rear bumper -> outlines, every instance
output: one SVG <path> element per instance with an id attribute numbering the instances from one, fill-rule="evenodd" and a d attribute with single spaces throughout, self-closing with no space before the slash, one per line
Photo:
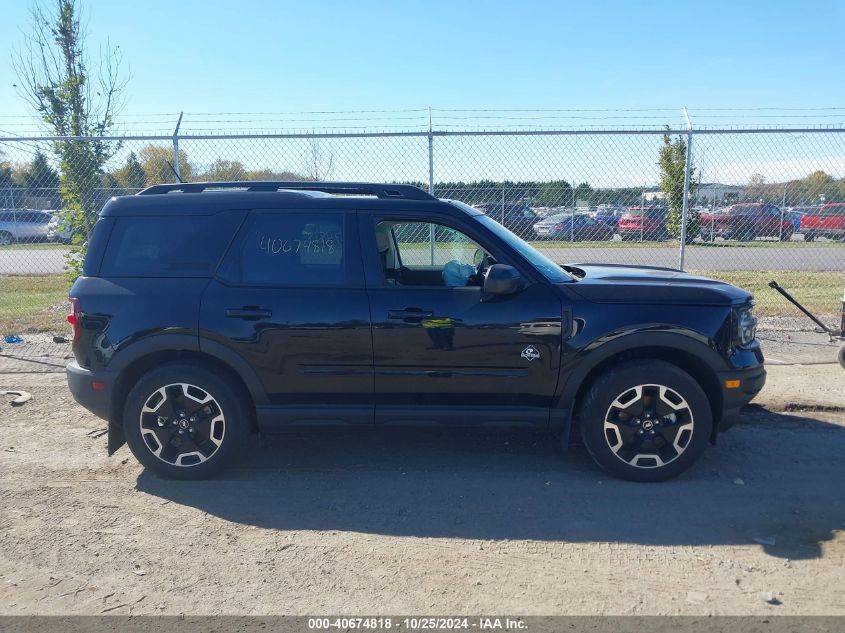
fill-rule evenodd
<path id="1" fill-rule="evenodd" d="M 750 402 L 762 389 L 766 381 L 766 371 L 762 364 L 751 368 L 723 372 L 719 372 L 719 378 L 722 391 L 722 397 L 723 403 L 721 420 L 719 430 L 726 430 L 734 424 L 741 408 Z M 729 388 L 725 385 L 730 381 L 739 381 L 739 387 Z"/>
<path id="2" fill-rule="evenodd" d="M 66 373 L 69 389 L 76 402 L 99 417 L 106 420 L 110 418 L 112 392 L 116 375 L 112 372 L 96 372 L 80 367 L 75 360 L 69 362 L 66 366 Z"/>

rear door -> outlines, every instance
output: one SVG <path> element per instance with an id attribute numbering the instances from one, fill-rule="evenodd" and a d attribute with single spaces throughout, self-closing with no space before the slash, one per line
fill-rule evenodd
<path id="1" fill-rule="evenodd" d="M 331 211 L 261 211 L 251 213 L 241 228 L 217 274 L 203 296 L 200 323 L 202 349 L 205 340 L 219 342 L 235 352 L 256 371 L 266 393 L 269 404 L 259 407 L 259 421 L 263 426 L 308 423 L 348 422 L 370 424 L 373 420 L 373 376 L 369 308 L 364 287 L 355 213 Z"/>
<path id="2" fill-rule="evenodd" d="M 447 425 L 504 424 L 547 426 L 549 408 L 557 381 L 561 349 L 562 309 L 560 298 L 549 284 L 528 279 L 523 291 L 503 297 L 484 296 L 475 268 L 482 253 L 500 263 L 511 263 L 490 238 L 455 219 L 360 213 L 360 228 L 371 310 L 376 396 L 376 422 L 384 424 L 442 423 Z M 433 244 L 427 240 L 430 235 L 436 236 Z"/>

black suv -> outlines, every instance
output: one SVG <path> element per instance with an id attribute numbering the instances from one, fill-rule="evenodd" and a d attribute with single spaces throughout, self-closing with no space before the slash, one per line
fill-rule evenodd
<path id="1" fill-rule="evenodd" d="M 763 387 L 765 376 L 750 294 L 731 285 L 669 269 L 586 264 L 557 265 L 484 214 L 460 202 L 437 199 L 412 186 L 345 183 L 243 182 L 155 185 L 134 196 L 113 198 L 106 204 L 92 234 L 82 276 L 71 289 L 74 360 L 66 368 L 70 388 L 77 402 L 109 421 L 109 454 L 125 443 L 145 466 L 164 476 L 187 479 L 209 477 L 230 462 L 251 431 L 272 432 L 298 426 L 355 425 L 514 426 L 560 432 L 565 446 L 576 429 L 596 462 L 615 476 L 638 481 L 664 480 L 685 470 Z"/>

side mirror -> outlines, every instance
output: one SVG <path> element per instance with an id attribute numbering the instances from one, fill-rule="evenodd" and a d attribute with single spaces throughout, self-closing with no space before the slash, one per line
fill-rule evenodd
<path id="1" fill-rule="evenodd" d="M 514 267 L 503 264 L 493 264 L 488 270 L 484 282 L 483 291 L 488 294 L 495 295 L 508 295 L 516 293 L 520 290 L 522 283 L 521 275 Z"/>

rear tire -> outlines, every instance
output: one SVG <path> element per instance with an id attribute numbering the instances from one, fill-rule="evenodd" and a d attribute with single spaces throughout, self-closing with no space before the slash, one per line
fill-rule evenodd
<path id="1" fill-rule="evenodd" d="M 0 231 L 0 246 L 8 246 L 13 244 L 14 240 L 12 234 L 8 232 L 4 231 Z"/>
<path id="2" fill-rule="evenodd" d="M 125 404 L 123 418 L 124 431 L 128 446 L 139 462 L 160 476 L 169 479 L 192 480 L 209 478 L 217 474 L 234 459 L 250 432 L 252 422 L 247 395 L 229 385 L 225 379 L 197 363 L 185 361 L 166 364 L 145 374 L 130 391 Z"/>
<path id="3" fill-rule="evenodd" d="M 596 463 L 613 476 L 630 481 L 655 482 L 671 479 L 687 469 L 699 458 L 711 436 L 713 422 L 710 404 L 700 385 L 688 374 L 676 366 L 660 360 L 641 360 L 620 364 L 605 371 L 589 388 L 579 407 L 580 430 L 585 446 Z"/>

